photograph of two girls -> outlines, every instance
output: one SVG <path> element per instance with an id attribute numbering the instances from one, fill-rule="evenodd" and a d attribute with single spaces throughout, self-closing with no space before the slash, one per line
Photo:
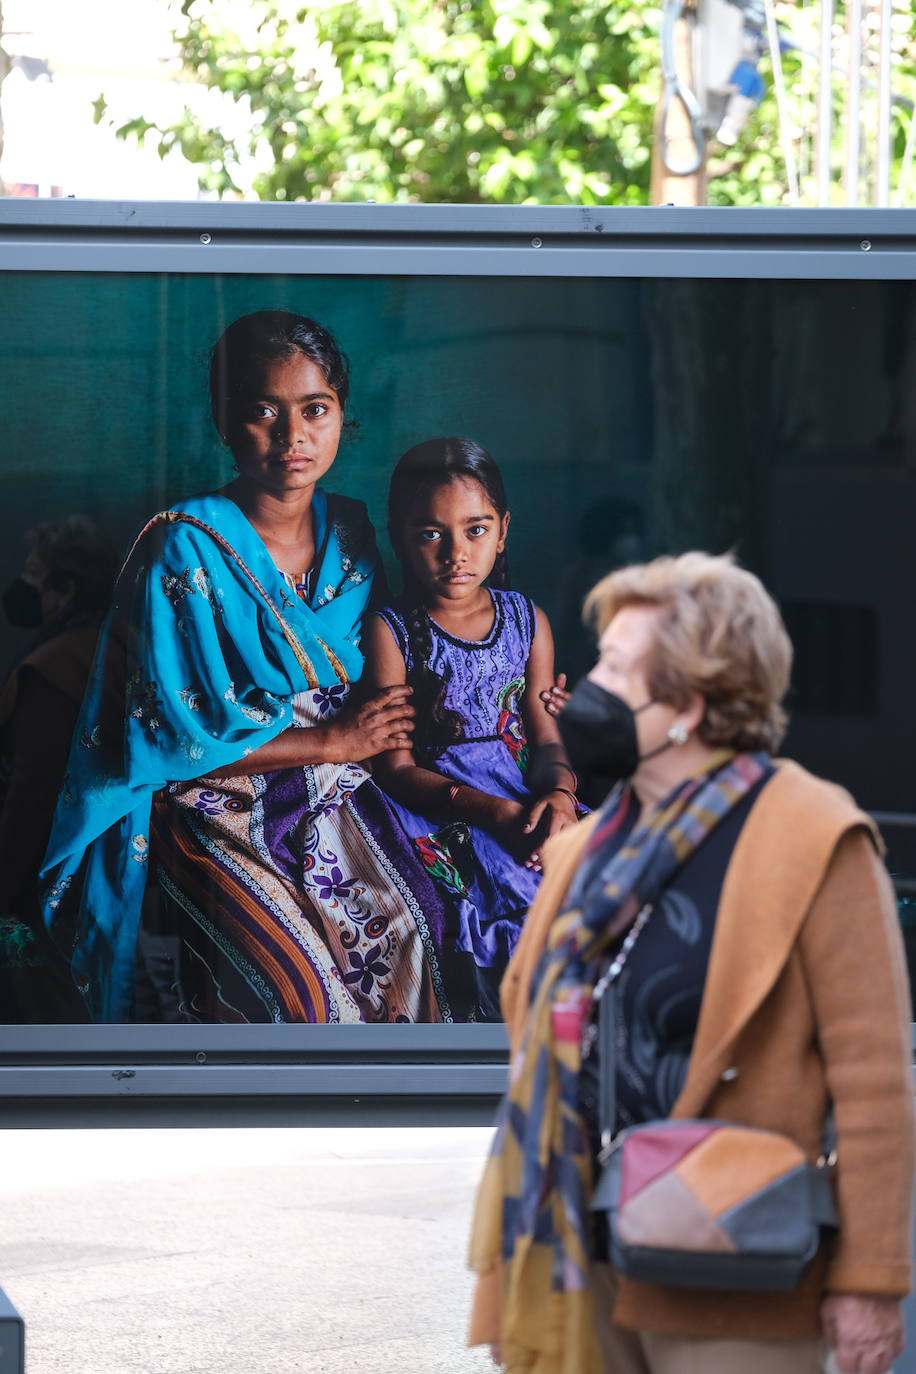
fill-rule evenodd
<path id="1" fill-rule="evenodd" d="M 258 309 L 232 319 L 213 342 L 207 364 L 207 405 L 223 459 L 224 479 L 208 490 L 170 500 L 136 531 L 122 565 L 99 521 L 74 513 L 29 526 L 24 563 L 3 599 L 9 623 L 33 636 L 9 677 L 2 709 L 8 763 L 3 833 L 8 999 L 15 1020 L 323 1023 L 499 1020 L 498 986 L 541 878 L 541 846 L 588 811 L 549 701 L 562 689 L 549 617 L 510 576 L 511 504 L 499 462 L 475 435 L 473 407 L 463 433 L 420 433 L 387 472 L 382 530 L 345 471 L 352 419 L 350 365 L 341 342 L 320 321 L 287 309 Z"/>
<path id="2" fill-rule="evenodd" d="M 880 372 L 880 346 L 901 307 L 880 283 L 206 275 L 16 272 L 6 283 L 9 323 L 0 350 L 4 450 L 0 473 L 0 668 L 0 993 L 9 1023 L 459 1023 L 501 1020 L 498 987 L 541 882 L 544 845 L 600 807 L 633 741 L 615 737 L 613 757 L 597 758 L 594 731 L 575 728 L 601 625 L 582 623 L 587 594 L 612 571 L 691 548 L 735 555 L 777 598 L 795 647 L 786 752 L 882 813 L 908 810 L 910 736 L 906 637 L 880 630 L 902 622 L 900 578 L 861 576 L 908 550 L 906 361 Z M 726 340 L 745 321 L 747 346 L 730 351 Z M 890 867 L 909 864 L 892 834 Z"/>

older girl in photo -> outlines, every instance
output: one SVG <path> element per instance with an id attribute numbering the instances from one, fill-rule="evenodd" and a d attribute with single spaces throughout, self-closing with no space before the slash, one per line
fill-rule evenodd
<path id="1" fill-rule="evenodd" d="M 75 737 L 47 856 L 46 915 L 95 1020 L 126 1020 L 135 1015 L 135 959 L 143 905 L 143 949 L 169 953 L 173 962 L 158 973 L 162 1005 L 148 1016 L 183 1021 L 432 1021 L 451 1018 L 440 960 L 445 918 L 442 902 L 418 859 L 393 866 L 375 835 L 385 813 L 361 761 L 409 743 L 413 720 L 409 688 L 398 683 L 363 699 L 353 694 L 362 671 L 361 630 L 379 568 L 374 535 L 363 503 L 325 491 L 323 484 L 337 458 L 349 387 L 347 362 L 330 333 L 311 319 L 281 311 L 258 311 L 232 323 L 213 348 L 209 386 L 214 423 L 235 460 L 236 476 L 222 489 L 180 503 L 154 517 L 142 531 L 121 574 Z"/>

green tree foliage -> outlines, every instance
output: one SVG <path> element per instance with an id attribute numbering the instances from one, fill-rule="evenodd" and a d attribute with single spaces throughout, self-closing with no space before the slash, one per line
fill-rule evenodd
<path id="1" fill-rule="evenodd" d="M 397 201 L 638 203 L 647 200 L 653 111 L 658 92 L 658 8 L 624 0 L 315 0 L 305 9 L 284 0 L 251 0 L 233 23 L 232 7 L 215 0 L 183 0 L 178 43 L 190 77 L 251 106 L 246 134 L 238 141 L 189 112 L 168 128 L 137 118 L 119 128 L 122 137 L 156 137 L 163 157 L 175 146 L 200 168 L 201 186 L 225 194 L 247 192 L 268 200 L 316 199 Z M 245 176 L 250 160 L 263 169 Z M 98 102 L 95 117 L 104 118 L 104 101 Z"/>
<path id="2" fill-rule="evenodd" d="M 660 53 L 661 0 L 310 0 L 180 0 L 176 41 L 187 76 L 197 85 L 227 96 L 239 118 L 220 127 L 190 107 L 170 126 L 135 117 L 117 128 L 120 137 L 155 140 L 163 157 L 178 148 L 198 169 L 201 187 L 219 194 L 293 200 L 639 204 L 648 201 L 653 124 L 661 88 Z M 774 0 L 781 33 L 793 40 L 782 54 L 787 98 L 780 118 L 768 57 L 762 63 L 769 91 L 733 150 L 710 143 L 709 201 L 721 205 L 789 203 L 786 149 L 797 166 L 803 203 L 816 203 L 819 5 Z M 916 90 L 916 7 L 908 0 L 891 0 L 894 32 L 893 85 L 897 96 L 893 116 L 892 203 L 912 203 L 916 198 L 915 139 L 909 138 Z M 835 0 L 834 19 L 833 202 L 844 203 L 844 137 L 846 0 Z M 861 114 L 864 200 L 874 202 L 877 125 L 875 84 L 865 79 Z M 873 72 L 878 66 L 879 0 L 864 0 L 865 56 Z M 96 104 L 96 121 L 109 118 L 103 96 Z"/>

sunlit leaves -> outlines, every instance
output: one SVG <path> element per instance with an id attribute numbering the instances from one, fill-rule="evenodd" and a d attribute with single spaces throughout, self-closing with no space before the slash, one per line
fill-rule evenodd
<path id="1" fill-rule="evenodd" d="M 167 129 L 138 117 L 121 126 L 122 136 L 153 141 L 164 156 L 175 146 L 200 167 L 201 184 L 222 194 L 253 194 L 269 199 L 299 199 L 637 203 L 647 201 L 654 114 L 660 90 L 660 0 L 310 0 L 308 6 L 293 0 L 183 0 L 179 45 L 188 74 L 236 102 L 244 135 L 228 134 L 189 112 Z M 771 89 L 734 150 L 713 149 L 709 198 L 719 204 L 780 204 L 787 194 L 779 135 L 795 138 L 802 164 L 811 139 L 818 64 L 790 49 L 783 54 L 793 128 L 780 130 Z M 916 98 L 916 9 L 906 0 L 892 0 L 895 28 L 894 89 Z M 894 106 L 895 185 L 906 148 L 911 110 Z M 775 0 L 779 21 L 806 42 L 806 7 Z M 844 23 L 844 0 L 837 0 L 837 23 Z M 105 119 L 104 98 L 100 96 L 95 119 Z M 916 196 L 916 167 L 909 183 Z"/>
<path id="2" fill-rule="evenodd" d="M 563 202 L 572 199 L 630 202 L 647 195 L 649 142 L 656 94 L 657 40 L 655 15 L 634 14 L 633 0 L 566 0 L 342 0 L 317 0 L 306 7 L 287 0 L 253 0 L 241 8 L 207 0 L 184 0 L 178 42 L 188 73 L 251 109 L 247 136 L 231 139 L 188 112 L 170 128 L 159 128 L 139 117 L 122 126 L 123 137 L 156 138 L 162 153 L 178 146 L 199 165 L 202 185 L 222 193 L 251 193 L 270 199 L 314 198 L 449 201 Z"/>

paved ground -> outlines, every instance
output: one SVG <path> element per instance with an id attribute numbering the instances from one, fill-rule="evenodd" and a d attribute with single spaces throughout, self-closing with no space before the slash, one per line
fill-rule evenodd
<path id="1" fill-rule="evenodd" d="M 394 1374 L 485 1374 L 493 1368 L 482 1350 L 468 1351 L 463 1343 L 470 1285 L 464 1262 L 470 1204 L 490 1132 L 473 1129 L 351 1130 L 178 1130 L 5 1131 L 0 1138 L 0 1284 L 27 1322 L 27 1374 Z"/>

